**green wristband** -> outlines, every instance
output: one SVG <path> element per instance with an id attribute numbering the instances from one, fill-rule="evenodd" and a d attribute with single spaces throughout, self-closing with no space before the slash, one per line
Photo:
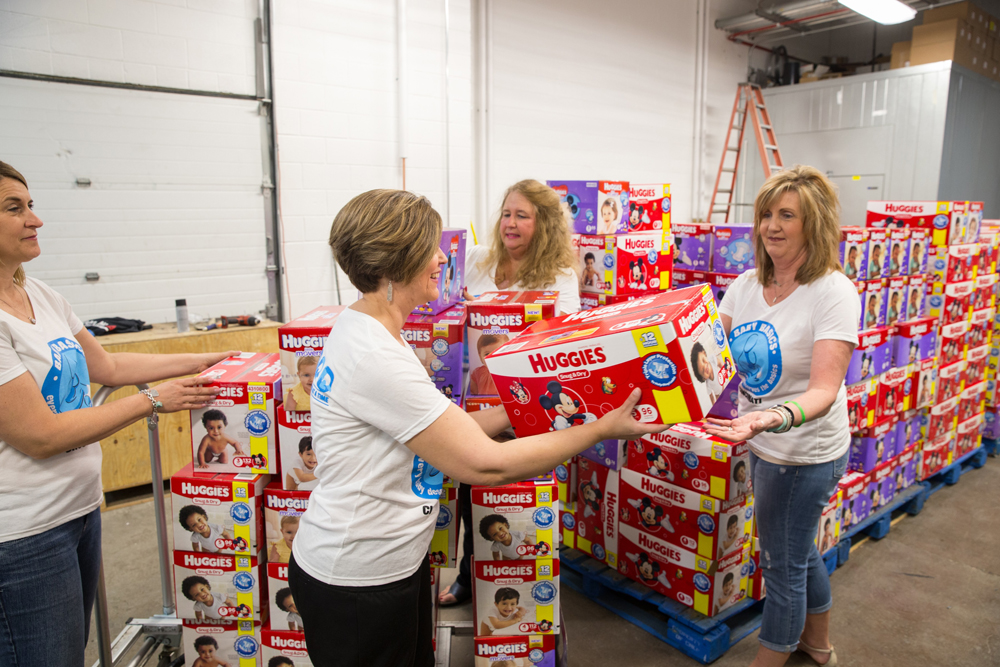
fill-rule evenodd
<path id="1" fill-rule="evenodd" d="M 791 401 L 786 401 L 786 403 L 791 403 L 795 405 L 798 409 L 802 418 L 802 422 L 799 426 L 806 423 L 806 419 L 803 408 L 795 401 L 793 400 Z"/>

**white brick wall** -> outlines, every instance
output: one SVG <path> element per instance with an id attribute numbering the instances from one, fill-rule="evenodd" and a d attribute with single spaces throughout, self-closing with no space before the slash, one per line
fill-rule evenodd
<path id="1" fill-rule="evenodd" d="M 255 91 L 254 42 L 254 21 L 257 16 L 257 0 L 1 0 L 0 5 L 0 69 L 98 80 L 252 95 Z"/>
<path id="2" fill-rule="evenodd" d="M 290 298 L 288 314 L 292 318 L 318 305 L 337 303 L 335 269 L 327 242 L 331 222 L 341 207 L 355 195 L 373 188 L 402 187 L 396 106 L 395 0 L 371 0 L 366 3 L 283 0 L 276 4 L 273 43 L 276 76 L 275 91 L 286 275 Z M 444 4 L 442 0 L 411 0 L 408 4 L 409 150 L 406 188 L 427 196 L 444 217 L 449 208 L 446 204 L 444 97 Z M 471 216 L 471 108 L 470 17 L 468 0 L 450 1 L 451 192 L 449 225 L 466 227 Z M 352 303 L 358 294 L 340 271 L 341 302 Z"/>

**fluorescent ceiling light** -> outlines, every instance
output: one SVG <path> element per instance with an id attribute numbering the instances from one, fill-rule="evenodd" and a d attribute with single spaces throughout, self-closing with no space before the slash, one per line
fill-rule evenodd
<path id="1" fill-rule="evenodd" d="M 876 22 L 886 25 L 892 25 L 912 20 L 916 14 L 916 10 L 908 6 L 899 0 L 839 0 L 840 4 Z"/>

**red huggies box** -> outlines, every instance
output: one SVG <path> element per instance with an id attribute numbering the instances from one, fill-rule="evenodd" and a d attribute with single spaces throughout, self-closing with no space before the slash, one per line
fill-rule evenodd
<path id="1" fill-rule="evenodd" d="M 909 365 L 911 384 L 908 404 L 910 409 L 918 409 L 928 407 L 933 404 L 935 396 L 935 387 L 937 379 L 937 362 L 935 358 L 930 358 Z"/>
<path id="2" fill-rule="evenodd" d="M 278 330 L 283 389 L 288 392 L 300 382 L 299 373 L 300 358 L 315 357 L 312 364 L 314 369 L 316 359 L 321 356 L 327 339 L 335 322 L 347 307 L 343 306 L 320 306 L 289 322 L 280 326 Z M 309 386 L 311 389 L 311 377 Z"/>
<path id="3" fill-rule="evenodd" d="M 966 202 L 910 201 L 869 201 L 867 205 L 866 226 L 870 228 L 889 228 L 903 226 L 928 230 L 931 235 L 931 245 L 942 246 L 964 242 L 967 223 Z"/>
<path id="4" fill-rule="evenodd" d="M 261 510 L 261 501 L 268 479 L 268 475 L 234 474 L 194 475 L 192 464 L 188 464 L 171 477 L 172 522 L 175 549 L 208 553 L 251 554 L 262 548 L 264 537 L 264 521 Z"/>
<path id="5" fill-rule="evenodd" d="M 851 433 L 875 424 L 875 409 L 877 401 L 877 394 L 878 382 L 875 377 L 846 387 L 849 421 Z"/>
<path id="6" fill-rule="evenodd" d="M 982 437 L 981 432 L 981 427 L 984 420 L 984 413 L 978 413 L 957 425 L 956 434 L 955 457 L 961 457 L 971 452 L 980 446 Z"/>
<path id="7" fill-rule="evenodd" d="M 590 310 L 601 307 L 634 300 L 650 294 L 657 294 L 659 290 L 654 290 L 643 293 L 619 295 L 608 295 L 601 293 L 585 292 L 581 292 L 581 310 Z"/>
<path id="8" fill-rule="evenodd" d="M 937 357 L 941 365 L 951 364 L 964 358 L 966 339 L 970 326 L 969 322 L 960 321 L 952 324 L 944 324 L 940 328 L 937 344 Z"/>
<path id="9" fill-rule="evenodd" d="M 988 307 L 983 309 L 975 310 L 971 313 L 970 322 L 970 327 L 967 342 L 968 348 L 973 348 L 991 344 L 991 334 L 995 317 L 995 308 Z"/>
<path id="10" fill-rule="evenodd" d="M 928 438 L 923 446 L 921 472 L 921 477 L 924 481 L 952 463 L 956 437 L 956 430 L 948 430 L 933 438 Z"/>
<path id="11" fill-rule="evenodd" d="M 669 231 L 671 227 L 671 184 L 661 184 L 630 184 L 628 220 L 627 231 L 631 232 L 640 231 Z"/>
<path id="12" fill-rule="evenodd" d="M 669 232 L 659 231 L 649 231 L 606 236 L 582 236 L 579 247 L 582 278 L 582 291 L 601 292 L 611 295 L 637 294 L 654 290 L 669 290 L 672 284 L 673 248 Z"/>
<path id="13" fill-rule="evenodd" d="M 878 377 L 878 389 L 875 417 L 877 421 L 894 415 L 909 408 L 907 401 L 909 393 L 905 391 L 905 384 L 910 375 L 908 367 L 892 368 Z"/>
<path id="14" fill-rule="evenodd" d="M 521 665 L 533 667 L 556 667 L 556 637 L 552 635 L 526 635 L 506 637 L 476 637 L 474 641 L 475 649 L 475 667 L 491 667 L 503 665 Z"/>
<path id="15" fill-rule="evenodd" d="M 282 489 L 276 481 L 266 488 L 264 494 L 264 510 L 267 560 L 271 563 L 286 563 L 290 560 L 292 545 L 299 526 L 300 517 L 308 507 L 310 491 L 294 491 Z"/>
<path id="16" fill-rule="evenodd" d="M 995 272 L 987 273 L 979 272 L 975 281 L 974 295 L 972 302 L 974 310 L 979 310 L 996 306 L 996 296 L 995 291 L 997 282 L 1000 277 Z"/>
<path id="17" fill-rule="evenodd" d="M 466 303 L 468 331 L 469 365 L 467 397 L 498 395 L 498 390 L 491 377 L 484 360 L 491 352 L 519 335 L 535 323 L 556 316 L 557 291 L 498 291 L 484 293 L 475 299 Z M 505 393 L 513 390 L 507 384 L 499 389 Z"/>
<path id="18" fill-rule="evenodd" d="M 278 563 L 272 562 L 267 564 L 266 569 L 268 580 L 269 602 L 269 626 L 275 630 L 294 632 L 298 633 L 303 632 L 302 620 L 288 584 L 288 563 Z"/>
<path id="19" fill-rule="evenodd" d="M 967 361 L 961 360 L 945 366 L 939 366 L 937 370 L 937 377 L 935 383 L 935 392 L 934 403 L 940 403 L 960 395 L 962 388 L 962 383 L 967 365 Z"/>
<path id="20" fill-rule="evenodd" d="M 513 427 L 521 437 L 590 423 L 622 404 L 636 386 L 643 391 L 636 413 L 641 421 L 668 424 L 704 419 L 735 373 L 735 365 L 708 285 L 702 285 L 590 311 L 571 314 L 531 329 L 493 353 L 487 361 Z"/>
<path id="21" fill-rule="evenodd" d="M 220 393 L 209 407 L 192 410 L 190 414 L 193 459 L 196 473 L 212 474 L 222 472 L 276 473 L 278 469 L 277 460 L 277 434 L 275 405 L 281 401 L 281 368 L 278 354 L 244 353 L 218 362 L 198 377 L 212 380 L 209 386 L 220 388 Z"/>
<path id="22" fill-rule="evenodd" d="M 674 291 L 711 282 L 709 277 L 710 273 L 706 271 L 682 269 L 674 269 L 674 275 L 672 281 Z"/>
<path id="23" fill-rule="evenodd" d="M 734 443 L 711 435 L 704 431 L 705 424 L 700 422 L 680 423 L 663 432 L 646 435 L 642 439 L 627 443 L 627 468 L 673 485 L 723 500 L 736 499 L 750 489 L 749 463 L 749 449 L 746 442 Z"/>
<path id="24" fill-rule="evenodd" d="M 751 493 L 732 500 L 723 501 L 669 484 L 650 476 L 626 469 L 620 472 L 620 527 L 629 526 L 653 535 L 710 559 L 717 559 L 743 547 L 749 540 L 752 533 L 753 497 Z"/>
<path id="25" fill-rule="evenodd" d="M 959 396 L 956 396 L 948 400 L 939 403 L 931 407 L 929 413 L 929 419 L 925 437 L 927 441 L 935 440 L 945 434 L 954 431 Z"/>
<path id="26" fill-rule="evenodd" d="M 227 555 L 174 551 L 173 556 L 176 608 L 177 618 L 200 620 L 205 619 L 236 619 L 266 620 L 267 575 L 262 558 L 246 555 Z"/>
<path id="27" fill-rule="evenodd" d="M 261 638 L 261 625 L 258 621 L 244 620 L 208 620 L 199 621 L 187 620 L 182 621 L 181 646 L 186 657 L 186 662 L 195 665 L 196 663 L 221 665 L 227 663 L 233 667 L 265 667 L 266 663 L 262 663 Z"/>
<path id="28" fill-rule="evenodd" d="M 748 583 L 747 596 L 756 600 L 764 599 L 766 595 L 766 588 L 760 564 L 760 554 L 759 537 L 754 536 L 748 564 L 749 566 Z"/>
<path id="29" fill-rule="evenodd" d="M 579 458 L 577 462 L 576 526 L 576 548 L 613 567 L 617 567 L 618 548 L 617 544 L 619 496 L 619 473 L 587 459 Z"/>
<path id="30" fill-rule="evenodd" d="M 315 476 L 316 459 L 312 449 L 311 424 L 311 411 L 286 411 L 283 404 L 276 407 L 278 434 L 278 448 L 281 474 L 279 483 L 289 490 L 297 490 L 310 491 L 318 485 L 318 480 Z"/>
<path id="31" fill-rule="evenodd" d="M 313 667 L 313 663 L 309 658 L 304 633 L 264 628 L 261 632 L 261 639 L 262 649 L 261 654 L 263 667 Z M 285 661 L 275 660 L 283 657 Z"/>
<path id="32" fill-rule="evenodd" d="M 929 258 L 929 272 L 932 282 L 949 283 L 961 282 L 975 279 L 978 266 L 979 245 L 974 243 L 933 248 Z"/>
<path id="33" fill-rule="evenodd" d="M 967 359 L 967 364 L 964 375 L 963 382 L 965 386 L 976 384 L 985 380 L 990 354 L 990 345 L 986 344 L 968 350 L 966 355 Z"/>
<path id="34" fill-rule="evenodd" d="M 970 313 L 975 283 L 972 279 L 962 282 L 945 284 L 938 282 L 934 282 L 927 297 L 927 314 L 940 320 L 943 325 L 960 322 L 968 321 Z"/>
<path id="35" fill-rule="evenodd" d="M 472 525 L 475 557 L 480 561 L 497 560 L 530 560 L 554 557 L 559 527 L 558 508 L 558 483 L 544 484 L 529 483 L 492 487 L 473 487 L 471 493 Z"/>
<path id="36" fill-rule="evenodd" d="M 501 561 L 473 559 L 473 608 L 475 633 L 479 636 L 508 636 L 530 634 L 560 634 L 559 557 L 555 558 L 517 561 Z"/>
<path id="37" fill-rule="evenodd" d="M 718 273 L 714 272 L 708 274 L 708 284 L 712 287 L 713 295 L 717 305 L 721 303 L 725 294 L 728 289 L 739 276 L 741 274 L 723 273 Z"/>
<path id="38" fill-rule="evenodd" d="M 985 396 L 986 384 L 984 380 L 967 387 L 961 392 L 957 413 L 957 420 L 960 424 L 985 411 Z"/>
<path id="39" fill-rule="evenodd" d="M 649 587 L 655 591 L 709 616 L 716 614 L 746 598 L 750 544 L 718 561 L 704 557 L 678 547 L 660 537 L 649 534 L 629 526 L 622 526 L 620 541 L 621 556 L 618 568 L 622 574 Z"/>

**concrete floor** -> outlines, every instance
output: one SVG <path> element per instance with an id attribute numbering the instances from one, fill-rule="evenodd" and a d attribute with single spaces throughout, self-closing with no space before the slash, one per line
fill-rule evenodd
<path id="1" fill-rule="evenodd" d="M 843 667 L 979 667 L 1000 666 L 1000 512 L 1000 461 L 991 457 L 985 467 L 963 476 L 958 485 L 941 490 L 929 500 L 921 514 L 898 522 L 885 540 L 863 542 L 831 579 L 834 597 L 831 635 Z M 161 607 L 152 502 L 104 512 L 104 550 L 112 633 L 116 635 L 128 618 L 157 614 Z M 574 667 L 669 665 L 683 667 L 699 664 L 571 590 L 563 589 L 562 602 L 569 635 L 570 664 Z M 720 667 L 744 667 L 752 661 L 758 644 L 752 634 L 714 664 Z M 472 667 L 472 639 L 454 639 L 452 667 Z M 442 620 L 471 619 L 471 605 L 442 610 Z M 814 664 L 800 653 L 787 661 L 789 666 Z M 92 631 L 87 665 L 97 658 Z M 448 570 L 442 580 L 451 582 L 458 570 Z"/>

